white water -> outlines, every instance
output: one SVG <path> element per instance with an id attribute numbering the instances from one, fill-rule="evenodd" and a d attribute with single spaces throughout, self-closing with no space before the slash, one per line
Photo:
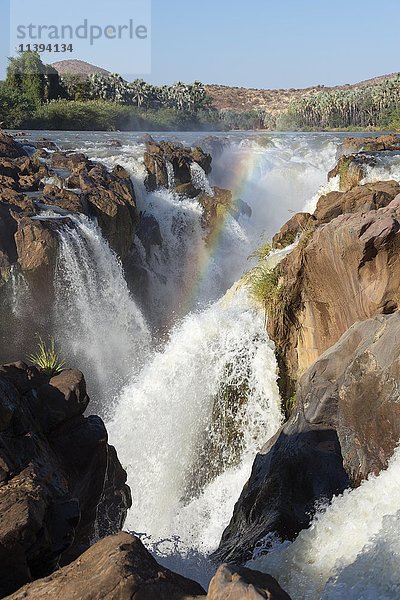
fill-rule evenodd
<path id="1" fill-rule="evenodd" d="M 56 282 L 56 333 L 62 352 L 69 364 L 73 364 L 88 374 L 89 381 L 97 383 L 98 387 L 96 391 L 107 405 L 126 380 L 146 359 L 149 350 L 150 340 L 149 330 L 140 310 L 129 292 L 120 262 L 103 237 L 99 228 L 94 222 L 83 216 L 70 216 L 74 226 L 64 226 L 60 232 L 60 244 Z"/>
<path id="2" fill-rule="evenodd" d="M 255 454 L 265 440 L 275 432 L 281 421 L 280 403 L 276 382 L 276 364 L 272 346 L 264 332 L 264 321 L 242 290 L 229 299 L 223 299 L 203 312 L 190 315 L 172 331 L 170 340 L 163 351 L 155 353 L 138 376 L 123 391 L 113 421 L 109 426 L 110 439 L 116 441 L 120 458 L 128 473 L 128 479 L 133 491 L 133 504 L 126 526 L 134 531 L 145 532 L 155 541 L 179 536 L 181 547 L 204 555 L 217 547 L 222 530 L 228 524 L 235 502 L 250 471 Z M 200 491 L 200 495 L 193 499 L 187 498 L 188 480 L 195 479 L 199 450 L 212 420 L 213 403 L 221 384 L 227 381 L 226 365 L 234 365 L 229 379 L 239 386 L 247 380 L 250 392 L 247 402 L 236 418 L 244 433 L 243 450 L 238 464 L 228 469 Z"/>
<path id="3" fill-rule="evenodd" d="M 250 562 L 247 566 L 268 572 L 276 577 L 287 592 L 299 600 L 398 600 L 400 594 L 400 449 L 395 452 L 388 468 L 377 477 L 372 476 L 358 488 L 334 499 L 325 512 L 317 514 L 310 528 L 301 532 L 292 544 L 286 542 L 267 555 Z"/>

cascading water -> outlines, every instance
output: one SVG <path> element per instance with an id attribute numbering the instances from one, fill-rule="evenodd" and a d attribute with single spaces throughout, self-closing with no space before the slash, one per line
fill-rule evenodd
<path id="1" fill-rule="evenodd" d="M 150 343 L 149 330 L 140 310 L 129 292 L 120 262 L 103 237 L 99 228 L 94 222 L 83 216 L 70 216 L 73 226 L 67 225 L 60 230 L 60 242 L 56 283 L 55 328 L 60 347 L 69 364 L 74 364 L 86 373 L 90 382 L 97 387 L 95 395 L 102 399 L 110 399 L 121 387 L 126 380 L 146 359 Z"/>
<path id="2" fill-rule="evenodd" d="M 189 315 L 173 330 L 164 350 L 155 353 L 139 375 L 124 389 L 109 429 L 111 440 L 118 444 L 119 455 L 128 473 L 128 480 L 133 490 L 133 506 L 128 516 L 127 527 L 136 531 L 145 532 L 156 542 L 162 539 L 172 540 L 178 534 L 182 547 L 205 554 L 215 549 L 223 529 L 228 524 L 235 502 L 250 471 L 254 455 L 265 440 L 275 432 L 281 421 L 280 401 L 276 381 L 276 364 L 272 345 L 264 332 L 263 318 L 251 304 L 244 290 L 240 290 L 231 298 L 224 298 L 203 312 Z M 231 413 L 233 396 L 238 398 L 235 411 Z M 204 463 L 209 463 L 205 474 Z"/>
<path id="3" fill-rule="evenodd" d="M 326 510 L 317 514 L 310 528 L 301 532 L 294 542 L 278 545 L 273 551 L 250 562 L 248 566 L 270 573 L 276 577 L 289 594 L 300 600 L 377 600 L 397 600 L 400 596 L 400 449 L 397 449 L 387 469 L 377 477 L 372 476 L 358 488 L 334 499 Z"/>

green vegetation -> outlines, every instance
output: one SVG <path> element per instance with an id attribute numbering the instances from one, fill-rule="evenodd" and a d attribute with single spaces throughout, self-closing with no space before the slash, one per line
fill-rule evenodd
<path id="1" fill-rule="evenodd" d="M 378 84 L 354 88 L 319 92 L 302 98 L 292 103 L 287 111 L 279 116 L 276 121 L 277 130 L 336 129 L 397 129 L 400 122 L 400 73 L 398 76 Z"/>
<path id="2" fill-rule="evenodd" d="M 282 402 L 283 406 L 282 405 L 283 410 L 286 420 L 290 417 L 294 410 L 296 406 L 297 401 L 296 397 L 296 393 L 294 393 L 288 398 L 283 400 Z"/>
<path id="3" fill-rule="evenodd" d="M 225 130 L 233 128 L 251 128 L 259 125 L 258 113 L 223 113 L 214 109 L 203 84 L 197 81 L 190 85 L 179 82 L 170 86 L 153 86 L 142 80 L 127 82 L 118 74 L 105 75 L 95 74 L 88 77 L 72 76 L 61 77 L 53 67 L 43 64 L 38 53 L 25 52 L 9 60 L 6 82 L 0 82 L 0 120 L 5 128 L 59 129 L 82 130 L 136 130 L 140 131 L 175 130 Z"/>
<path id="4" fill-rule="evenodd" d="M 44 373 L 45 374 L 50 377 L 57 375 L 62 371 L 65 363 L 63 359 L 61 359 L 59 353 L 56 351 L 54 338 L 51 339 L 49 347 L 39 336 L 38 351 L 34 354 L 30 355 L 28 358 L 31 362 L 39 366 Z"/>
<path id="5" fill-rule="evenodd" d="M 253 258 L 257 258 L 260 260 L 267 258 L 272 250 L 272 246 L 271 242 L 267 241 L 262 245 L 262 246 L 255 250 L 249 257 L 249 259 Z"/>

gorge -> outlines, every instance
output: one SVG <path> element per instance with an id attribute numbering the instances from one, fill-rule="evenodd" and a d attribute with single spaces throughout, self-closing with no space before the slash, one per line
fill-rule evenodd
<path id="1" fill-rule="evenodd" d="M 400 156 L 395 139 L 378 142 L 361 134 L 349 143 L 342 134 L 175 134 L 151 137 L 124 133 L 28 132 L 13 137 L 0 133 L 0 348 L 1 420 L 1 462 L 10 456 L 9 438 L 19 440 L 18 418 L 39 437 L 35 455 L 56 453 L 65 497 L 72 504 L 77 497 L 89 531 L 80 531 L 73 508 L 60 543 L 50 526 L 47 547 L 30 540 L 23 548 L 25 571 L 1 593 L 17 599 L 47 591 L 58 595 L 67 581 L 95 571 L 98 560 L 122 569 L 98 578 L 105 587 L 90 597 L 112 597 L 114 582 L 128 582 L 120 597 L 134 597 L 138 579 L 155 586 L 152 598 L 202 598 L 211 579 L 208 598 L 237 597 L 288 597 L 268 573 L 294 598 L 397 598 L 399 594 L 399 426 L 398 243 L 400 227 Z M 88 498 L 79 492 L 86 486 L 62 464 L 53 433 L 76 425 L 92 428 L 102 469 L 92 481 L 92 468 L 80 475 L 94 487 Z M 86 388 L 81 373 L 65 369 L 53 379 L 23 363 L 36 349 L 38 337 L 53 339 L 68 368 L 83 371 L 95 417 L 88 416 Z M 259 269 L 275 282 L 270 299 L 256 297 L 250 275 Z M 0 495 L 31 463 L 29 445 L 19 464 L 5 467 Z M 146 568 L 131 580 L 131 554 Z M 5 534 L 0 547 L 16 551 Z M 29 398 L 29 416 L 22 410 L 21 399 Z M 78 598 L 68 586 L 62 593 Z M 218 567 L 222 561 L 242 565 Z"/>

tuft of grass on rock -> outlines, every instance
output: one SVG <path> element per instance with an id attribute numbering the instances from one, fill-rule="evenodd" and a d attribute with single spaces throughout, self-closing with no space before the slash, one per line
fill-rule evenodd
<path id="1" fill-rule="evenodd" d="M 36 353 L 29 355 L 28 359 L 33 363 L 39 366 L 43 373 L 50 377 L 60 374 L 63 369 L 65 362 L 60 356 L 60 354 L 56 351 L 54 338 L 52 338 L 48 346 L 40 336 L 39 338 L 38 349 Z"/>

